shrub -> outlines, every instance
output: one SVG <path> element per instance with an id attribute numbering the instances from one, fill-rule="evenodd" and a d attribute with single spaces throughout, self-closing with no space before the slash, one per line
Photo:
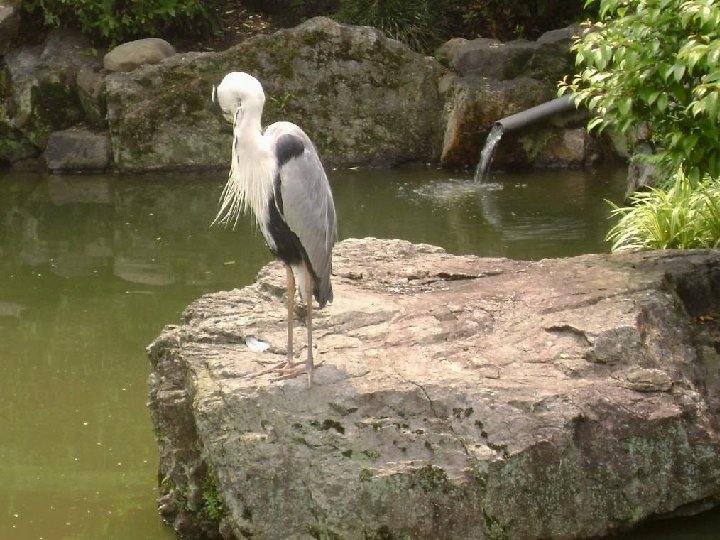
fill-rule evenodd
<path id="1" fill-rule="evenodd" d="M 569 82 L 565 81 L 560 90 L 573 93 L 576 102 L 585 104 L 595 116 L 589 123 L 590 128 L 612 127 L 623 133 L 630 133 L 638 127 L 645 127 L 656 150 L 653 160 L 668 179 L 680 166 L 692 181 L 697 181 L 707 173 L 716 178 L 720 176 L 720 36 L 720 3 L 709 0 L 588 0 L 587 5 L 598 4 L 600 20 L 586 30 L 573 46 L 580 72 Z"/>
<path id="2" fill-rule="evenodd" d="M 585 12 L 582 0 L 536 0 L 520 2 L 510 2 L 502 0 L 340 0 L 340 8 L 336 16 L 340 20 L 353 24 L 369 25 L 380 29 L 390 36 L 407 43 L 416 50 L 428 52 L 437 45 L 451 37 L 464 37 L 470 39 L 478 37 L 490 37 L 505 40 L 521 37 L 533 39 L 545 31 L 568 25 L 578 20 Z"/>
<path id="3" fill-rule="evenodd" d="M 422 52 L 429 52 L 441 42 L 446 23 L 444 11 L 445 5 L 444 0 L 342 0 L 336 16 L 338 20 L 352 24 L 371 26 L 379 29 L 389 36 L 405 43 L 415 50 Z"/>
<path id="4" fill-rule="evenodd" d="M 535 39 L 545 31 L 569 25 L 588 15 L 583 7 L 583 0 L 534 0 L 518 2 L 509 2 L 505 0 L 454 0 L 455 26 L 460 34 L 473 38 L 479 35 L 506 40 L 520 37 Z"/>
<path id="5" fill-rule="evenodd" d="M 648 249 L 666 249 L 715 248 L 720 246 L 720 181 L 707 175 L 701 182 L 693 183 L 680 169 L 673 179 L 673 185 L 668 189 L 653 188 L 633 194 L 631 198 L 632 205 L 628 207 L 618 207 L 614 205 L 612 213 L 619 220 L 610 230 L 606 238 L 612 242 L 612 251 L 624 251 Z"/>
<path id="6" fill-rule="evenodd" d="M 247 8 L 271 15 L 275 21 L 284 25 L 293 26 L 308 18 L 320 15 L 326 15 L 336 12 L 339 6 L 341 0 L 243 0 L 242 5 Z"/>
<path id="7" fill-rule="evenodd" d="M 41 17 L 46 25 L 57 27 L 75 27 L 97 42 L 104 44 L 115 44 L 119 42 L 140 37 L 172 35 L 178 33 L 191 33 L 196 34 L 210 31 L 211 17 L 202 0 L 145 0 L 141 1 L 125 0 L 26 0 L 22 5 L 28 13 Z"/>

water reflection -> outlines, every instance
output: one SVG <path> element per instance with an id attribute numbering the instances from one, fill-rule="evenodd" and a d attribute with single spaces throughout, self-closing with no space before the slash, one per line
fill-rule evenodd
<path id="1" fill-rule="evenodd" d="M 3 397 L 0 430 L 0 540 L 24 540 L 42 538 L 153 540 L 174 538 L 158 519 L 155 507 L 157 456 L 146 406 L 146 380 L 149 370 L 144 348 L 165 324 L 176 322 L 185 305 L 205 292 L 246 285 L 270 256 L 249 219 L 242 218 L 234 231 L 210 227 L 225 174 L 200 176 L 140 176 L 52 177 L 24 174 L 0 176 L 0 393 Z M 623 172 L 551 172 L 522 176 L 497 176 L 485 184 L 475 184 L 470 177 L 429 169 L 393 171 L 338 171 L 331 174 L 341 238 L 366 236 L 395 237 L 441 245 L 451 252 L 520 258 L 537 258 L 603 251 L 608 210 L 602 199 L 620 200 L 624 192 Z"/>
<path id="2" fill-rule="evenodd" d="M 47 182 L 31 177 L 26 179 L 28 186 L 4 188 L 10 192 L 3 202 L 6 217 L 1 235 L 5 240 L 3 248 L 9 252 L 0 263 L 11 274 L 41 268 L 59 277 L 73 277 L 111 274 L 131 284 L 161 286 L 178 283 L 202 286 L 224 281 L 228 276 L 212 275 L 229 269 L 217 264 L 219 257 L 223 257 L 227 246 L 232 244 L 231 231 L 209 228 L 208 217 L 213 215 L 216 201 L 217 179 L 151 177 L 136 181 L 108 176 L 104 177 L 51 177 Z M 242 233 L 242 250 L 237 251 L 248 264 L 257 266 L 268 260 L 261 241 L 252 234 L 247 234 L 249 222 L 241 222 L 237 227 Z"/>
<path id="3" fill-rule="evenodd" d="M 110 274 L 128 283 L 143 286 L 191 285 L 203 287 L 237 280 L 237 267 L 258 267 L 269 258 L 263 244 L 248 219 L 241 219 L 235 231 L 209 227 L 208 220 L 214 215 L 221 175 L 206 177 L 54 177 L 47 178 L 31 176 L 4 183 L 1 189 L 4 220 L 0 231 L 4 253 L 0 267 L 16 279 L 43 271 L 65 278 Z M 585 177 L 576 172 L 561 171 L 506 178 L 498 182 L 481 184 L 430 169 L 391 172 L 392 182 L 385 171 L 344 171 L 332 173 L 341 237 L 364 236 L 398 237 L 442 245 L 452 252 L 521 258 L 537 258 L 606 250 L 603 238 L 606 228 L 607 208 L 601 203 L 604 198 L 616 199 L 623 190 L 619 172 Z M 230 251 L 238 266 L 223 265 Z"/>
<path id="4" fill-rule="evenodd" d="M 173 538 L 159 520 L 154 506 L 157 456 L 145 403 L 148 366 L 143 349 L 165 323 L 176 321 L 184 305 L 207 290 L 246 284 L 268 257 L 261 242 L 251 231 L 243 241 L 241 251 L 231 231 L 209 229 L 219 178 L 195 178 L 37 177 L 25 175 L 0 181 L 0 390 L 4 398 L 0 426 L 0 535 L 2 539 L 62 538 L 89 539 Z M 243 260 L 245 264 L 226 265 L 229 259 Z"/>
<path id="5" fill-rule="evenodd" d="M 603 200 L 620 201 L 624 192 L 624 172 L 619 170 L 584 173 L 577 171 L 548 171 L 522 175 L 497 175 L 488 183 L 475 183 L 469 174 L 462 176 L 429 169 L 392 171 L 392 182 L 387 182 L 387 171 L 339 172 L 333 175 L 341 233 L 347 236 L 362 236 L 370 234 L 382 237 L 397 237 L 440 245 L 454 253 L 534 259 L 608 251 L 604 239 L 607 228 L 608 207 Z"/>

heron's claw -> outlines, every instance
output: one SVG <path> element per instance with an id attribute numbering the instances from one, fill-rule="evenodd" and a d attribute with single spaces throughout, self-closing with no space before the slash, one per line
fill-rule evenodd
<path id="1" fill-rule="evenodd" d="M 247 378 L 245 379 L 254 378 L 268 374 L 273 373 L 287 366 L 287 362 L 280 362 L 268 368 L 260 370 L 261 371 L 249 372 L 244 374 L 239 378 Z"/>
<path id="2" fill-rule="evenodd" d="M 241 377 L 248 379 L 270 374 L 276 374 L 277 376 L 271 379 L 271 382 L 277 382 L 283 380 L 293 379 L 307 373 L 308 378 L 308 385 L 311 386 L 312 382 L 312 375 L 315 369 L 323 364 L 323 360 L 315 365 L 308 363 L 303 364 L 298 362 L 285 361 L 277 364 L 271 367 L 255 372 L 247 373 Z"/>

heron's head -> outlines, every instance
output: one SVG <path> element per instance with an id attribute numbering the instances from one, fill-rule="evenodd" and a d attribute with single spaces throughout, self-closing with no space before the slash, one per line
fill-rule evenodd
<path id="1" fill-rule="evenodd" d="M 261 83 L 255 77 L 243 72 L 232 72 L 227 74 L 219 85 L 213 87 L 212 100 L 217 112 L 228 122 L 233 123 L 239 108 L 241 114 L 254 109 L 261 113 L 265 98 Z"/>

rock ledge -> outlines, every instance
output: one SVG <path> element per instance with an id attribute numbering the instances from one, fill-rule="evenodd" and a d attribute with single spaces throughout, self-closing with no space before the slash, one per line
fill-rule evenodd
<path id="1" fill-rule="evenodd" d="M 284 344 L 283 270 L 276 263 L 263 268 L 253 286 L 204 296 L 188 307 L 181 325 L 167 328 L 148 349 L 152 364 L 150 406 L 160 451 L 160 511 L 183 536 L 195 537 L 291 539 L 320 538 L 592 538 L 630 527 L 650 516 L 703 509 L 720 495 L 720 438 L 717 431 L 720 331 L 711 314 L 720 311 L 720 251 L 662 252 L 627 255 L 596 255 L 531 262 L 449 255 L 439 248 L 396 240 L 363 239 L 340 242 L 335 251 L 335 302 L 316 316 L 317 358 L 322 361 L 310 390 L 302 379 L 271 383 L 267 378 L 242 379 L 242 375 L 282 358 Z M 268 353 L 251 353 L 243 341 L 251 334 L 272 344 Z M 303 344 L 303 328 L 295 336 Z"/>

